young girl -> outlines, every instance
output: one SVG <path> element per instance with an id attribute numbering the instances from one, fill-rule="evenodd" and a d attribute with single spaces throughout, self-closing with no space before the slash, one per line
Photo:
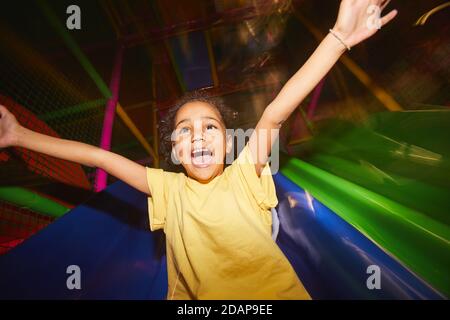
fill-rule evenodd
<path id="1" fill-rule="evenodd" d="M 286 258 L 271 237 L 271 220 L 270 209 L 278 205 L 274 185 L 267 161 L 281 125 L 331 68 L 346 50 L 375 34 L 377 30 L 395 17 L 395 9 L 380 19 L 379 14 L 391 0 L 342 0 L 336 24 L 305 64 L 285 85 L 277 96 L 266 108 L 247 144 L 230 166 L 224 168 L 225 155 L 232 150 L 232 139 L 226 135 L 228 111 L 221 103 L 209 98 L 194 95 L 186 98 L 169 111 L 166 121 L 172 131 L 169 148 L 172 160 L 180 162 L 186 173 L 174 173 L 142 166 L 119 155 L 85 144 L 42 135 L 20 126 L 14 117 L 4 106 L 0 106 L 0 147 L 18 146 L 92 167 L 99 167 L 148 195 L 148 206 L 151 230 L 163 229 L 166 235 L 168 276 L 168 299 L 310 299 L 309 295 Z"/>

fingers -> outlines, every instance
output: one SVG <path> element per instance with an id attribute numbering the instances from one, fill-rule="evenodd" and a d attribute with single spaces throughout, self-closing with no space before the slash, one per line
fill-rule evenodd
<path id="1" fill-rule="evenodd" d="M 386 0 L 382 1 L 381 5 L 380 9 L 381 7 L 381 11 L 383 11 L 386 7 L 391 1 L 392 0 Z"/>
<path id="2" fill-rule="evenodd" d="M 5 115 L 7 111 L 6 107 L 4 107 L 4 106 L 0 104 L 0 118 L 1 118 Z"/>
<path id="3" fill-rule="evenodd" d="M 6 107 L 0 104 L 0 119 L 5 118 L 10 112 Z"/>
<path id="4" fill-rule="evenodd" d="M 390 22 L 393 18 L 394 19 L 398 12 L 397 10 L 393 10 L 381 18 L 381 25 L 383 26 Z"/>

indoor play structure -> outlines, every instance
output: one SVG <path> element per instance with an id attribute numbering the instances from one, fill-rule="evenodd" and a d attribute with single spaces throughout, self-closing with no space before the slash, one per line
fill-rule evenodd
<path id="1" fill-rule="evenodd" d="M 279 203 L 276 209 L 280 223 L 276 242 L 289 260 L 313 299 L 447 299 L 450 295 L 450 115 L 448 89 L 448 21 L 442 15 L 446 8 L 431 0 L 405 15 L 403 23 L 397 26 L 405 35 L 404 44 L 388 33 L 353 55 L 343 56 L 340 63 L 315 89 L 309 98 L 290 119 L 280 137 L 281 152 L 280 169 L 274 176 Z M 158 120 L 181 93 L 202 88 L 224 99 L 241 114 L 238 127 L 250 127 L 285 79 L 322 37 L 328 21 L 318 22 L 323 13 L 315 13 L 313 1 L 197 1 L 137 1 L 133 4 L 104 1 L 81 3 L 86 31 L 71 32 L 65 28 L 65 2 L 40 1 L 26 15 L 29 22 L 19 26 L 6 17 L 0 20 L 0 69 L 0 103 L 7 105 L 21 123 L 36 131 L 57 137 L 79 140 L 121 153 L 147 166 L 165 168 L 158 152 Z M 166 299 L 167 279 L 164 233 L 149 231 L 146 195 L 100 171 L 17 148 L 0 151 L 0 299 Z M 74 265 L 81 269 L 81 289 L 69 290 L 67 286 L 68 267 Z M 369 288 L 367 283 L 374 265 L 381 272 L 380 288 Z M 366 50 L 371 53 L 375 66 L 364 63 Z M 378 47 L 381 43 L 391 44 L 390 52 Z M 416 13 L 419 20 L 415 27 L 410 21 Z M 11 5 L 10 11 L 18 15 L 18 8 Z M 41 42 L 41 34 L 50 35 Z"/>

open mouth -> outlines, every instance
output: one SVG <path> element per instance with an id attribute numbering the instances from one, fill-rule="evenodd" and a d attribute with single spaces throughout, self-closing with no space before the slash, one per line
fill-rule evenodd
<path id="1" fill-rule="evenodd" d="M 213 152 L 205 148 L 201 148 L 199 149 L 194 149 L 191 154 L 192 163 L 194 166 L 203 168 L 208 166 L 212 163 L 213 159 Z"/>

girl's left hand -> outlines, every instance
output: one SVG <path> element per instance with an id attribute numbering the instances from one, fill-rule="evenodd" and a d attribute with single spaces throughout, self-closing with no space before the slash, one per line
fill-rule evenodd
<path id="1" fill-rule="evenodd" d="M 391 0 L 342 0 L 339 11 L 337 21 L 333 29 L 334 32 L 338 34 L 348 47 L 352 47 L 368 38 L 372 36 L 383 26 L 390 22 L 397 14 L 397 10 L 393 10 L 381 17 L 382 12 Z"/>

